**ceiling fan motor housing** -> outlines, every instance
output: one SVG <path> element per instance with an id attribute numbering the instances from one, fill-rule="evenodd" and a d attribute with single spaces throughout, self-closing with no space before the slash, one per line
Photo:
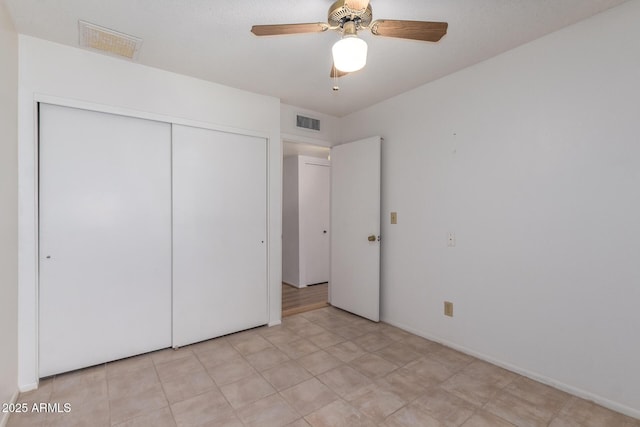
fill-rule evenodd
<path id="1" fill-rule="evenodd" d="M 330 8 L 328 14 L 328 22 L 331 27 L 342 27 L 345 22 L 350 21 L 355 21 L 357 29 L 368 27 L 372 20 L 372 10 L 371 5 L 368 5 L 366 9 L 362 10 L 353 10 L 345 4 L 346 0 L 337 0 Z"/>

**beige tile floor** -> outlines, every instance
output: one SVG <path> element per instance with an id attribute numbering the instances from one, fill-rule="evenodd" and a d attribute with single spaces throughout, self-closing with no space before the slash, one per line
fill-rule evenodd
<path id="1" fill-rule="evenodd" d="M 640 421 L 630 418 L 382 323 L 376 324 L 333 308 L 329 307 L 285 318 L 281 326 L 255 329 L 185 347 L 178 350 L 167 349 L 42 380 L 39 390 L 20 395 L 19 401 L 27 403 L 71 403 L 70 413 L 29 413 L 12 415 L 8 426 L 261 426 L 430 426 L 498 427 L 503 426 L 583 426 L 640 427 Z"/>

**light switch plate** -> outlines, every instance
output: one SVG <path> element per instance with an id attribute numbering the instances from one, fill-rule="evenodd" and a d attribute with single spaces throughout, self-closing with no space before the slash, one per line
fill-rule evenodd
<path id="1" fill-rule="evenodd" d="M 397 212 L 391 212 L 390 216 L 390 220 L 391 224 L 397 224 Z"/>

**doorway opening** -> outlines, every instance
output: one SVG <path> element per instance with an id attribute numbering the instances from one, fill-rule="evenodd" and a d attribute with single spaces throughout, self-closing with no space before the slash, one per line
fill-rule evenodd
<path id="1" fill-rule="evenodd" d="M 328 306 L 328 283 L 324 283 L 308 286 L 303 288 L 299 288 L 283 283 L 282 286 L 282 318 L 296 314 L 321 308 Z"/>
<path id="2" fill-rule="evenodd" d="M 329 259 L 330 237 L 330 172 L 331 168 L 329 147 L 291 141 L 283 141 L 283 215 L 282 276 L 283 280 L 282 291 L 282 317 L 328 306 L 328 284 L 330 273 Z"/>

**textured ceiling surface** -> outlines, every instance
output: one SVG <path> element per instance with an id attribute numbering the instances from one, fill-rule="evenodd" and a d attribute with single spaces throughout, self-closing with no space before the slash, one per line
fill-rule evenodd
<path id="1" fill-rule="evenodd" d="M 343 116 L 474 64 L 624 2 L 626 0 L 371 0 L 374 19 L 395 19 L 445 21 L 449 23 L 448 33 L 439 43 L 432 43 L 377 37 L 365 31 L 359 35 L 369 44 L 368 63 L 363 70 L 339 79 L 340 91 L 332 91 L 333 82 L 329 75 L 331 64 L 331 45 L 340 38 L 336 32 L 266 37 L 257 37 L 249 32 L 253 24 L 325 22 L 328 9 L 334 0 L 0 0 L 6 2 L 18 32 L 71 46 L 78 46 L 78 19 L 84 20 L 141 38 L 143 43 L 138 59 L 140 63 L 254 92 L 278 97 L 285 103 L 335 116 Z"/>

